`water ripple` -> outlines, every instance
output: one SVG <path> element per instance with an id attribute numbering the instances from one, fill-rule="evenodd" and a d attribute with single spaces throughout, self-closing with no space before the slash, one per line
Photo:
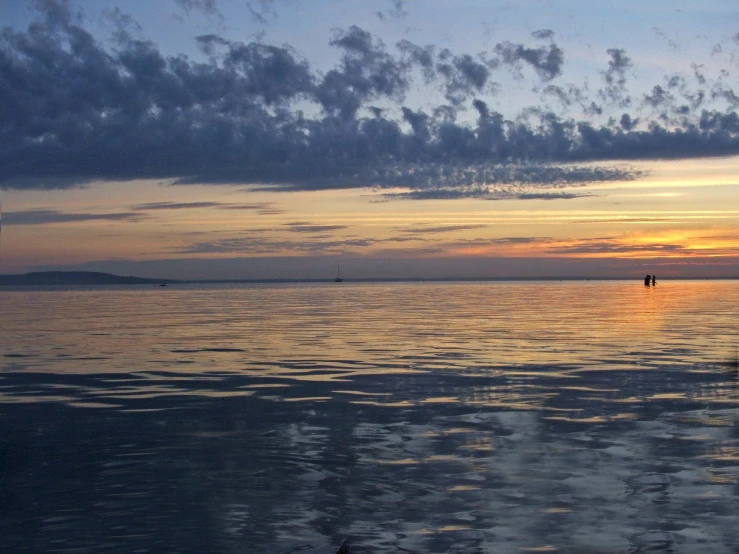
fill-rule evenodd
<path id="1" fill-rule="evenodd" d="M 332 552 L 350 535 L 356 552 L 656 552 L 733 554 L 739 535 L 734 519 L 739 511 L 739 442 L 736 329 L 739 289 L 735 283 L 663 282 L 654 290 L 628 283 L 509 283 L 240 286 L 0 292 L 5 328 L 0 340 L 0 535 L 15 552 Z"/>

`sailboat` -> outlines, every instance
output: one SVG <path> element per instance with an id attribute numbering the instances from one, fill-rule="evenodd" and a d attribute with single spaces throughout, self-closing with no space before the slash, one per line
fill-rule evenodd
<path id="1" fill-rule="evenodd" d="M 342 282 L 343 280 L 340 276 L 340 266 L 337 262 L 337 276 L 334 280 L 334 282 Z"/>

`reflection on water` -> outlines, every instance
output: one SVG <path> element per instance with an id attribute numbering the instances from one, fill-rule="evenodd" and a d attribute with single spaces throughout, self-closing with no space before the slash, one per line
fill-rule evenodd
<path id="1" fill-rule="evenodd" d="M 739 288 L 735 282 L 664 282 L 646 289 L 637 282 L 555 283 L 335 284 L 0 291 L 3 334 L 0 338 L 0 535 L 11 552 L 334 552 L 345 537 L 352 537 L 354 552 L 602 552 L 735 552 L 739 541 L 739 460 L 737 342 Z"/>

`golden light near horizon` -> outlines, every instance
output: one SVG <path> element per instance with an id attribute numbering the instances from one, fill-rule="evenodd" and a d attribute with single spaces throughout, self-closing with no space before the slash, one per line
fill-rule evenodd
<path id="1" fill-rule="evenodd" d="M 171 193 L 182 189 L 153 183 L 130 183 L 138 202 L 130 205 L 132 220 L 97 220 L 13 226 L 6 230 L 4 258 L 23 265 L 32 259 L 44 259 L 49 263 L 106 257 L 115 248 L 115 257 L 148 259 L 192 257 L 192 245 L 205 243 L 232 244 L 234 248 L 197 254 L 212 259 L 259 255 L 304 255 L 313 242 L 316 250 L 323 253 L 366 255 L 396 251 L 413 256 L 413 246 L 421 257 L 478 256 L 616 258 L 676 258 L 697 256 L 732 257 L 739 248 L 739 239 L 734 229 L 739 227 L 739 211 L 719 197 L 717 205 L 692 180 L 675 191 L 652 190 L 650 183 L 639 183 L 640 190 L 618 188 L 605 192 L 577 189 L 594 195 L 568 200 L 460 200 L 455 202 L 384 200 L 382 194 L 360 191 L 275 193 L 250 191 L 234 186 L 184 188 L 182 197 L 173 203 Z M 109 194 L 113 187 L 102 183 L 83 191 L 57 191 L 49 199 L 65 211 L 107 215 L 121 210 L 121 198 Z M 50 203 L 38 205 L 27 197 L 21 205 L 27 209 L 48 209 Z M 601 241 L 604 251 L 587 251 L 586 245 Z M 725 184 L 720 190 L 736 195 L 733 188 Z M 74 244 L 76 254 L 71 257 L 68 245 Z M 33 245 L 18 251 L 14 244 Z M 669 202 L 662 210 L 654 203 Z"/>
<path id="2" fill-rule="evenodd" d="M 464 32 L 441 39 L 426 10 L 408 6 L 393 16 L 412 19 L 418 26 L 398 27 L 365 5 L 329 13 L 310 4 L 300 8 L 302 14 L 322 14 L 307 33 L 286 33 L 296 13 L 285 5 L 272 5 L 290 24 L 262 27 L 231 5 L 233 28 L 217 28 L 213 20 L 193 18 L 206 7 L 198 3 L 164 23 L 165 7 L 138 23 L 141 5 L 117 19 L 90 0 L 74 0 L 58 4 L 40 2 L 10 13 L 1 46 L 17 62 L 7 67 L 19 105 L 8 136 L 17 136 L 16 146 L 0 154 L 0 174 L 6 225 L 1 262 L 5 272 L 60 266 L 111 267 L 112 261 L 166 268 L 169 261 L 218 264 L 220 260 L 282 259 L 298 272 L 339 258 L 411 260 L 469 258 L 524 258 L 588 260 L 602 261 L 710 258 L 730 260 L 738 246 L 733 228 L 739 227 L 739 136 L 736 131 L 736 96 L 727 73 L 735 60 L 736 46 L 727 18 L 707 24 L 697 7 L 684 4 L 680 36 L 714 36 L 714 43 L 686 42 L 679 58 L 659 30 L 658 14 L 674 23 L 675 13 L 658 8 L 648 14 L 651 24 L 627 25 L 629 40 L 622 44 L 589 28 L 590 19 L 579 19 L 578 32 L 587 32 L 588 48 L 567 30 L 574 22 L 543 6 L 553 25 L 532 28 L 524 6 L 505 12 L 517 22 L 493 37 L 473 12 L 487 13 L 487 7 L 462 3 L 448 17 L 465 19 Z M 34 72 L 54 90 L 18 88 Z M 111 27 L 92 25 L 95 16 Z M 74 47 L 85 36 L 87 49 Z M 227 10 L 217 1 L 207 8 Z"/>

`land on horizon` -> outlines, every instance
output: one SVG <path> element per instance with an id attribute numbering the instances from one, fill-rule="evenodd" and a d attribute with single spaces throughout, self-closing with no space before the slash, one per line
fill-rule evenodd
<path id="1" fill-rule="evenodd" d="M 159 284 L 176 282 L 169 279 L 157 279 L 128 276 L 122 276 L 101 272 L 67 271 L 46 271 L 42 272 L 31 272 L 23 274 L 8 274 L 0 275 L 0 286 L 32 286 L 37 285 L 41 286 L 58 285 L 116 285 L 139 284 Z"/>
<path id="2" fill-rule="evenodd" d="M 186 279 L 152 278 L 125 276 L 102 272 L 74 271 L 43 271 L 21 274 L 0 274 L 0 286 L 63 286 L 86 285 L 130 285 L 195 284 L 262 283 L 309 283 L 332 282 L 332 279 L 309 278 L 301 279 L 268 278 L 258 279 Z M 593 281 L 639 280 L 630 277 L 550 276 L 485 277 L 446 277 L 426 278 L 422 277 L 384 278 L 368 278 L 344 279 L 349 282 L 405 282 L 506 281 Z M 725 278 L 707 277 L 700 280 L 733 279 Z M 682 280 L 678 278 L 667 278 L 664 280 Z"/>

